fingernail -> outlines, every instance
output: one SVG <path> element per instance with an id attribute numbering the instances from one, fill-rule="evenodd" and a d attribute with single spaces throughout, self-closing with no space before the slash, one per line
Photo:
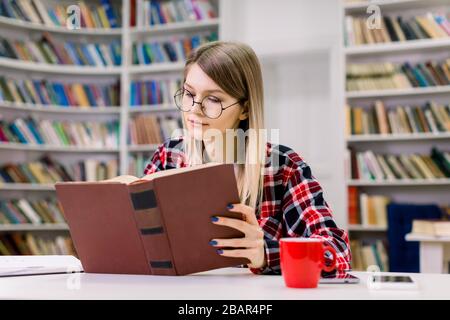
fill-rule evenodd
<path id="1" fill-rule="evenodd" d="M 213 222 L 217 222 L 219 220 L 218 217 L 214 216 L 212 217 L 211 218 L 212 223 Z"/>
<path id="2" fill-rule="evenodd" d="M 231 203 L 227 205 L 227 209 L 232 209 L 233 207 L 233 203 L 232 205 Z"/>
<path id="3" fill-rule="evenodd" d="M 208 243 L 212 246 L 213 246 L 217 245 L 217 241 L 213 240 L 212 240 Z"/>
<path id="4" fill-rule="evenodd" d="M 221 255 L 222 253 L 223 255 L 223 250 L 222 249 L 218 249 L 217 252 L 217 253 Z"/>

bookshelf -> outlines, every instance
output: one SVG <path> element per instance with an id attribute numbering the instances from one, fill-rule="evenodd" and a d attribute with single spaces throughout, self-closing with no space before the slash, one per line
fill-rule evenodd
<path id="1" fill-rule="evenodd" d="M 133 64 L 133 44 L 140 42 L 162 41 L 178 37 L 189 37 L 201 34 L 216 33 L 219 38 L 221 23 L 218 0 L 209 0 L 218 17 L 192 21 L 172 22 L 156 25 L 131 25 L 131 13 L 134 4 L 132 0 L 111 1 L 118 6 L 122 24 L 116 28 L 84 28 L 70 31 L 67 27 L 41 24 L 0 16 L 0 29 L 6 38 L 17 34 L 19 39 L 30 40 L 38 39 L 41 34 L 49 34 L 54 40 L 87 43 L 95 43 L 113 41 L 119 41 L 121 48 L 121 65 L 100 66 L 51 64 L 0 57 L 0 68 L 3 76 L 18 79 L 34 78 L 39 79 L 46 79 L 63 82 L 91 82 L 108 85 L 114 82 L 120 83 L 120 100 L 117 105 L 109 105 L 93 107 L 0 101 L 0 111 L 3 120 L 32 116 L 39 120 L 46 119 L 61 121 L 68 119 L 79 121 L 118 121 L 120 126 L 117 147 L 98 147 L 66 145 L 62 146 L 0 142 L 0 150 L 1 164 L 9 162 L 25 162 L 34 161 L 39 154 L 48 154 L 62 163 L 68 164 L 88 158 L 101 161 L 115 158 L 118 162 L 118 174 L 136 174 L 128 172 L 130 156 L 139 156 L 144 159 L 148 159 L 159 144 L 134 145 L 129 143 L 129 121 L 139 115 L 178 116 L 178 110 L 170 100 L 159 103 L 132 105 L 130 101 L 132 93 L 130 89 L 133 81 L 139 81 L 181 79 L 184 61 L 151 63 L 146 65 Z M 55 196 L 53 184 L 13 183 L 0 183 L 0 200 L 27 198 L 37 199 L 44 196 Z M 22 224 L 0 224 L 0 241 L 2 234 L 36 232 L 52 234 L 57 233 L 65 233 L 69 230 L 66 224 L 56 223 Z M 39 0 L 46 6 L 73 4 L 67 1 Z M 100 5 L 101 1 L 89 1 L 89 5 L 94 4 Z M 145 2 L 136 0 L 135 4 Z"/>
<path id="2" fill-rule="evenodd" d="M 405 20 L 437 10 L 443 10 L 448 13 L 448 1 L 442 0 L 375 0 L 371 1 L 341 1 L 341 26 L 343 30 L 343 38 L 341 42 L 342 84 L 342 95 L 343 107 L 362 107 L 367 113 L 377 100 L 382 101 L 387 111 L 392 110 L 397 106 L 413 105 L 418 106 L 430 100 L 446 105 L 450 105 L 450 85 L 378 90 L 346 91 L 347 65 L 357 63 L 382 63 L 386 62 L 401 63 L 405 61 L 416 63 L 426 60 L 444 60 L 450 58 L 450 36 L 441 38 L 415 39 L 400 41 L 351 44 L 349 38 L 347 15 L 351 17 L 350 21 L 367 18 L 370 14 L 365 13 L 369 4 L 378 6 L 382 16 L 392 18 L 400 16 Z M 361 179 L 353 179 L 347 174 L 346 184 L 348 196 L 351 188 L 369 196 L 380 196 L 387 197 L 392 201 L 414 203 L 435 203 L 449 206 L 448 195 L 450 191 L 450 178 L 420 179 L 377 179 L 373 180 Z M 406 154 L 419 153 L 426 154 L 434 146 L 449 152 L 450 132 L 425 132 L 374 134 L 356 134 L 346 126 L 345 146 L 360 152 L 370 150 L 377 154 Z M 352 248 L 359 261 L 364 255 L 361 245 L 364 241 L 384 243 L 387 252 L 389 246 L 386 235 L 387 225 L 349 223 L 348 227 Z M 361 31 L 360 35 L 367 41 L 368 36 Z M 347 197 L 348 205 L 354 205 Z M 383 259 L 383 253 L 378 252 L 379 256 Z M 350 158 L 345 158 L 346 166 Z M 385 20 L 382 25 L 387 26 Z M 347 124 L 347 119 L 342 118 Z M 356 28 L 354 23 L 352 28 Z"/>

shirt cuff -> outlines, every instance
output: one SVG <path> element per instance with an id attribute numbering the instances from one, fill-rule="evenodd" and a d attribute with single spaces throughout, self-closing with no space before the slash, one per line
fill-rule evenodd
<path id="1" fill-rule="evenodd" d="M 273 240 L 265 239 L 264 241 L 266 261 L 266 265 L 261 268 L 249 268 L 252 273 L 257 274 L 264 274 L 271 275 L 269 274 L 277 275 L 281 274 L 280 264 L 279 251 L 279 244 L 278 240 Z"/>

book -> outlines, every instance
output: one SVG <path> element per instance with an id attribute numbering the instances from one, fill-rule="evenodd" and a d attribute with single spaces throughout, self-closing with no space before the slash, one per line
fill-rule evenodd
<path id="1" fill-rule="evenodd" d="M 356 17 L 348 15 L 345 16 L 344 33 L 345 46 L 352 46 L 403 41 L 429 39 L 446 38 L 450 37 L 450 28 L 448 15 L 431 12 L 427 12 L 424 14 L 405 18 L 401 16 L 380 16 L 382 25 L 380 29 L 369 29 L 366 23 L 366 19 L 362 17 Z"/>
<path id="2" fill-rule="evenodd" d="M 246 258 L 231 258 L 218 255 L 215 248 L 208 244 L 210 240 L 216 238 L 240 238 L 244 235 L 235 229 L 211 224 L 211 216 L 224 216 L 241 219 L 241 214 L 226 211 L 227 203 L 240 202 L 233 165 L 229 164 L 209 163 L 192 167 L 167 170 L 154 173 L 140 178 L 133 176 L 121 176 L 99 182 L 76 182 L 55 184 L 57 196 L 62 206 L 76 250 L 86 272 L 107 273 L 167 275 L 183 275 L 225 267 L 236 266 L 249 263 Z"/>
<path id="3" fill-rule="evenodd" d="M 450 78 L 445 71 L 450 68 L 450 58 L 442 61 L 426 61 L 413 64 L 408 62 L 400 63 L 351 63 L 346 65 L 346 91 L 353 91 L 376 90 L 399 89 L 404 89 L 421 87 L 440 86 L 445 86 L 450 85 Z"/>
<path id="4" fill-rule="evenodd" d="M 413 220 L 411 233 L 416 234 L 427 235 L 441 237 L 450 237 L 450 221 L 440 220 L 429 220 L 417 219 Z"/>

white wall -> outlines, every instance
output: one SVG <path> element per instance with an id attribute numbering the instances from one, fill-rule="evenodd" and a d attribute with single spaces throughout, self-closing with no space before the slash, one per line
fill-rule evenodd
<path id="1" fill-rule="evenodd" d="M 325 190 L 325 198 L 333 209 L 336 220 L 340 226 L 345 227 L 347 222 L 343 156 L 344 145 L 342 103 L 338 94 L 340 82 L 339 59 L 339 44 L 340 38 L 339 9 L 337 0 L 222 0 L 220 8 L 222 21 L 221 38 L 225 40 L 241 41 L 251 45 L 261 59 L 265 88 L 266 107 L 265 112 L 267 128 L 278 128 L 280 132 L 280 143 L 289 146 L 299 153 L 309 164 Z"/>

